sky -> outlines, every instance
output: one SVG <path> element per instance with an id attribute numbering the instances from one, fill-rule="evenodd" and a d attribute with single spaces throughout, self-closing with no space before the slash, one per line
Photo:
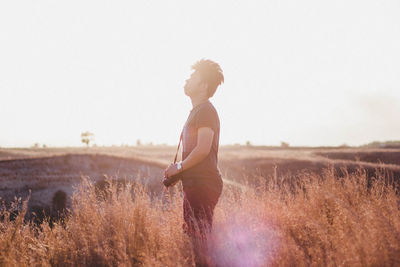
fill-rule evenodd
<path id="1" fill-rule="evenodd" d="M 219 88 L 211 101 L 218 111 L 221 123 L 220 144 L 244 144 L 247 140 L 256 145 L 280 145 L 281 140 L 293 146 L 313 146 L 360 145 L 375 141 L 400 140 L 400 1 L 343 0 L 329 1 L 314 0 L 234 1 L 230 0 L 208 1 L 102 1 L 58 1 L 0 1 L 0 147 L 26 147 L 37 143 L 49 146 L 81 146 L 80 134 L 84 131 L 94 132 L 96 145 L 134 145 L 138 139 L 145 143 L 177 145 L 181 129 L 192 107 L 190 100 L 183 92 L 183 85 L 191 73 L 191 65 L 203 57 L 220 63 L 226 82 Z"/>

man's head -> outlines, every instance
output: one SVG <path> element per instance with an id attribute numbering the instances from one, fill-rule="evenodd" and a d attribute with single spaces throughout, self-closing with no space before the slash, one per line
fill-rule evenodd
<path id="1" fill-rule="evenodd" d="M 208 98 L 213 96 L 218 86 L 224 81 L 224 78 L 220 65 L 210 60 L 203 59 L 198 61 L 192 66 L 193 72 L 189 79 L 187 79 L 184 87 L 186 96 L 187 95 L 190 97 L 195 97 L 202 96 Z"/>

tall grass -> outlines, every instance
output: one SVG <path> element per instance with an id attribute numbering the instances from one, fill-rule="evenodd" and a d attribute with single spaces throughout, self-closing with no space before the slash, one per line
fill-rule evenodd
<path id="1" fill-rule="evenodd" d="M 327 170 L 322 176 L 307 174 L 287 180 L 272 179 L 261 187 L 238 188 L 226 186 L 215 211 L 213 231 L 209 241 L 209 258 L 215 265 L 222 266 L 303 266 L 307 265 L 384 266 L 400 265 L 400 199 L 394 187 L 385 183 L 382 176 L 370 181 L 363 171 L 340 178 L 335 175 L 333 170 Z M 101 197 L 97 192 L 93 184 L 84 179 L 73 198 L 73 209 L 64 222 L 57 223 L 51 229 L 45 222 L 38 227 L 24 221 L 24 211 L 13 221 L 7 220 L 9 212 L 2 210 L 3 220 L 0 225 L 0 264 L 4 266 L 27 265 L 62 266 L 190 266 L 194 264 L 190 240 L 182 231 L 182 198 L 178 191 L 167 192 L 161 197 L 155 197 L 144 187 L 120 187 L 113 183 Z"/>

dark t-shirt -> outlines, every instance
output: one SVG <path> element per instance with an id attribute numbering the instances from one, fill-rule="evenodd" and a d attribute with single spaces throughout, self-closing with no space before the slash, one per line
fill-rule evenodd
<path id="1" fill-rule="evenodd" d="M 214 135 L 210 152 L 205 159 L 196 165 L 186 170 L 182 173 L 183 177 L 182 183 L 184 189 L 195 186 L 206 186 L 217 191 L 220 191 L 222 187 L 222 180 L 221 175 L 217 166 L 218 162 L 218 152 L 219 142 L 220 124 L 217 112 L 213 105 L 208 101 L 201 104 L 192 109 L 185 124 L 183 132 L 183 146 L 182 159 L 184 160 L 190 154 L 197 144 L 197 137 L 198 129 L 202 127 L 209 127 L 214 131 Z"/>

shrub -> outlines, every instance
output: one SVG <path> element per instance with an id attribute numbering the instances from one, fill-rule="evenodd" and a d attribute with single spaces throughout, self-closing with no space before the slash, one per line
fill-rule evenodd
<path id="1" fill-rule="evenodd" d="M 370 181 L 363 170 L 338 178 L 332 170 L 326 170 L 323 175 L 306 174 L 293 180 L 293 184 L 280 182 L 278 177 L 266 183 L 260 183 L 258 188 L 230 186 L 227 182 L 215 211 L 213 232 L 209 240 L 209 257 L 216 264 L 223 266 L 256 266 L 273 265 L 290 266 L 305 265 L 324 266 L 328 265 L 387 266 L 399 265 L 400 259 L 400 201 L 396 187 L 385 183 L 382 176 Z M 117 265 L 136 266 L 193 266 L 193 256 L 190 242 L 182 230 L 182 199 L 176 187 L 153 199 L 145 187 L 137 185 L 133 188 L 130 184 L 120 187 L 113 181 L 103 188 L 107 193 L 107 200 L 97 198 L 94 184 L 85 179 L 72 198 L 72 211 L 65 220 L 64 226 L 56 223 L 52 229 L 44 222 L 39 230 L 30 223 L 23 221 L 26 208 L 12 221 L 5 219 L 0 225 L 0 265 L 48 265 L 111 266 Z M 0 215 L 6 214 L 8 210 L 3 210 Z"/>

